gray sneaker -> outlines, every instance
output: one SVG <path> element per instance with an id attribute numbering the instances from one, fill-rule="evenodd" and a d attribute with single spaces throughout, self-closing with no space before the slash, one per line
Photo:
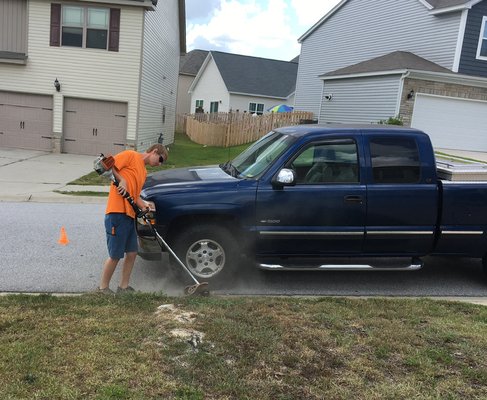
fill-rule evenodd
<path id="1" fill-rule="evenodd" d="M 121 294 L 134 293 L 135 291 L 134 287 L 128 286 L 125 288 L 118 287 L 116 292 L 117 294 Z"/>
<path id="2" fill-rule="evenodd" d="M 95 289 L 95 293 L 105 295 L 114 295 L 115 293 L 108 287 L 102 289 L 98 287 Z"/>

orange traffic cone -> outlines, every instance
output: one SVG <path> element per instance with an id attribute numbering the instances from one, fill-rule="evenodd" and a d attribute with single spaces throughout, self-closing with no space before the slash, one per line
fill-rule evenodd
<path id="1" fill-rule="evenodd" d="M 69 242 L 65 229 L 64 225 L 63 227 L 61 227 L 60 237 L 58 241 L 59 244 L 63 245 L 67 245 Z"/>

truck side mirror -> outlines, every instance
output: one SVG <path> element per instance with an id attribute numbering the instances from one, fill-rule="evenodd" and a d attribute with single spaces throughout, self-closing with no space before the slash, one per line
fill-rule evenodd
<path id="1" fill-rule="evenodd" d="M 294 170 L 286 168 L 284 168 L 279 171 L 277 175 L 273 178 L 272 183 L 275 186 L 281 187 L 288 186 L 294 186 L 296 183 L 296 175 Z"/>

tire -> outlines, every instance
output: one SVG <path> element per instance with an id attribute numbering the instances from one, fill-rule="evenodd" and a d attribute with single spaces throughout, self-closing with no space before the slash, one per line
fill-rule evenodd
<path id="1" fill-rule="evenodd" d="M 206 224 L 202 225 L 193 225 L 188 227 L 174 236 L 171 241 L 173 250 L 196 278 L 199 281 L 223 283 L 228 280 L 237 269 L 240 252 L 238 250 L 236 241 L 228 228 L 219 225 Z M 177 274 L 186 280 L 189 276 L 174 258 L 170 257 L 172 268 L 174 270 L 179 270 Z"/>

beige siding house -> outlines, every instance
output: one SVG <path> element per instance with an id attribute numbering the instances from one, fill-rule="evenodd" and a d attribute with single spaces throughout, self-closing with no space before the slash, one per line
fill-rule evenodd
<path id="1" fill-rule="evenodd" d="M 196 107 L 191 107 L 191 97 L 189 93 L 189 89 L 195 78 L 200 68 L 207 57 L 208 51 L 195 49 L 181 56 L 179 74 L 177 99 L 176 114 L 189 114 L 195 112 Z"/>
<path id="2" fill-rule="evenodd" d="M 0 0 L 0 15 L 13 23 L 0 25 L 0 37 L 14 37 L 12 41 L 0 40 L 0 146 L 25 148 L 79 154 L 115 153 L 127 148 L 145 149 L 162 136 L 166 144 L 173 141 L 179 57 L 185 46 L 184 1 L 170 0 L 159 3 L 155 0 L 88 0 L 82 1 Z"/>

